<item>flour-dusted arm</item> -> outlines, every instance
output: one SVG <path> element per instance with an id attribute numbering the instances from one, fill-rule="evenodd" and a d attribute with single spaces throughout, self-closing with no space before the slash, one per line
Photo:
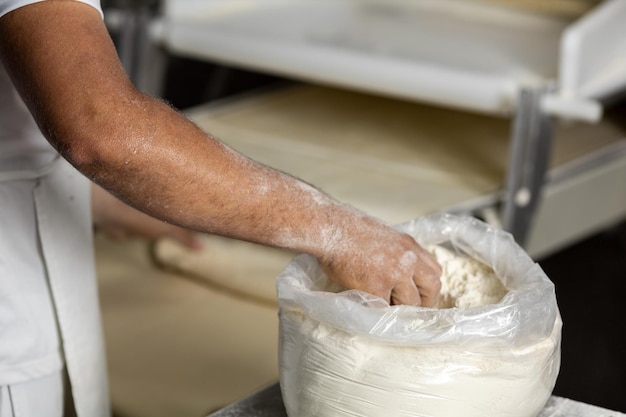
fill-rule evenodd
<path id="1" fill-rule="evenodd" d="M 337 202 L 315 188 L 292 177 L 262 165 L 234 151 L 201 130 L 165 103 L 138 92 L 129 81 L 120 64 L 113 44 L 98 12 L 90 6 L 70 0 L 48 0 L 14 10 L 0 19 L 0 57 L 44 134 L 53 146 L 82 173 L 125 202 L 159 219 L 191 229 L 308 253 L 316 257 L 329 276 L 346 287 L 364 290 L 394 303 L 431 305 L 439 291 L 439 265 L 413 239 L 350 207 Z"/>

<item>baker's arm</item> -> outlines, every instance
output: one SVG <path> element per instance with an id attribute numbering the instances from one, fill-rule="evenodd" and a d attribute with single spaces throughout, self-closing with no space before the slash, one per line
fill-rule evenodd
<path id="1" fill-rule="evenodd" d="M 394 303 L 432 305 L 439 291 L 439 265 L 413 239 L 350 207 L 336 202 L 310 185 L 248 159 L 202 131 L 167 104 L 138 92 L 132 85 L 121 67 L 117 54 L 99 13 L 90 6 L 69 0 L 48 0 L 14 10 L 0 19 L 0 57 L 45 136 L 58 151 L 83 174 L 125 202 L 157 218 L 189 229 L 226 236 L 312 254 L 331 278 L 348 288 L 362 289 Z"/>

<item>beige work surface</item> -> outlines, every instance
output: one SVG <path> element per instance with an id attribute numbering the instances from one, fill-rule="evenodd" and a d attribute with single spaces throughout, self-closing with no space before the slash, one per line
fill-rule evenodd
<path id="1" fill-rule="evenodd" d="M 158 264 L 172 271 L 177 271 L 211 288 L 226 292 L 235 297 L 272 306 L 277 305 L 276 278 L 285 268 L 295 254 L 288 251 L 237 240 L 211 235 L 201 235 L 203 249 L 192 251 L 173 239 L 162 239 L 155 244 L 153 255 Z"/>
<path id="2" fill-rule="evenodd" d="M 238 299 L 218 290 L 201 286 L 193 281 L 155 267 L 150 257 L 149 244 L 140 240 L 114 242 L 102 237 L 97 237 L 95 243 L 100 292 L 107 351 L 112 402 L 116 415 L 127 417 L 199 417 L 247 395 L 278 379 L 277 351 L 278 321 L 275 307 Z"/>

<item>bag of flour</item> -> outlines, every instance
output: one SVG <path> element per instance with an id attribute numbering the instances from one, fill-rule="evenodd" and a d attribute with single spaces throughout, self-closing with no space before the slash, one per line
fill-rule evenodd
<path id="1" fill-rule="evenodd" d="M 280 312 L 280 383 L 287 412 L 290 417 L 335 417 L 352 416 L 383 417 L 400 416 L 433 417 L 535 417 L 551 395 L 559 371 L 561 323 L 553 285 L 544 273 L 514 241 L 510 235 L 472 218 L 447 215 L 434 215 L 415 220 L 398 227 L 411 235 L 423 246 L 441 252 L 437 256 L 446 273 L 454 277 L 444 283 L 442 290 L 443 305 L 439 309 L 408 306 L 390 306 L 380 298 L 358 291 L 343 291 L 328 280 L 312 257 L 304 255 L 296 257 L 279 277 L 277 283 Z M 494 281 L 488 282 L 489 270 Z"/>

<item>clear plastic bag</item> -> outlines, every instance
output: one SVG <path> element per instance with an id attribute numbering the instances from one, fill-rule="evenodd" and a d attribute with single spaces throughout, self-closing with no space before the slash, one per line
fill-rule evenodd
<path id="1" fill-rule="evenodd" d="M 561 323 L 553 285 L 542 270 L 508 234 L 473 218 L 439 214 L 413 220 L 397 227 L 411 235 L 422 245 L 445 245 L 492 267 L 508 292 L 498 304 L 465 309 L 456 308 L 439 310 L 412 306 L 389 306 L 383 299 L 358 291 L 329 291 L 333 286 L 311 256 L 297 256 L 277 279 L 280 314 L 280 379 L 284 401 L 289 417 L 331 417 L 354 416 L 382 417 L 401 416 L 440 417 L 535 417 L 551 395 L 559 371 Z"/>

